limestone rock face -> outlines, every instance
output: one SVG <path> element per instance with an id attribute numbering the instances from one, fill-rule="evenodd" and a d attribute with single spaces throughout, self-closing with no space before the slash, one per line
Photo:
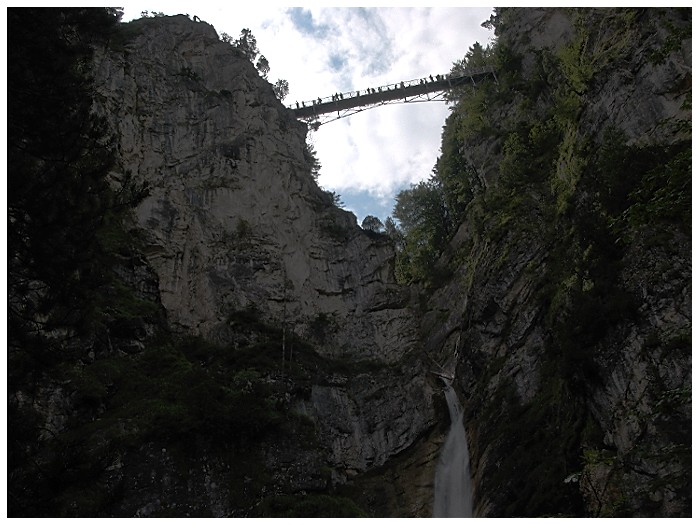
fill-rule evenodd
<path id="1" fill-rule="evenodd" d="M 635 241 L 588 236 L 587 219 L 601 210 L 601 195 L 583 168 L 605 144 L 607 127 L 621 130 L 629 146 L 681 145 L 689 139 L 690 41 L 672 30 L 688 23 L 679 12 L 546 9 L 504 9 L 498 38 L 512 54 L 502 77 L 513 76 L 512 92 L 495 94 L 482 116 L 485 132 L 467 135 L 461 148 L 473 195 L 461 224 L 435 267 L 442 278 L 431 289 L 398 285 L 393 278 L 394 248 L 388 238 L 360 230 L 353 215 L 335 207 L 331 196 L 316 186 L 305 147 L 306 129 L 275 97 L 271 87 L 234 47 L 219 40 L 213 27 L 180 15 L 130 22 L 128 42 L 96 54 L 96 110 L 107 117 L 117 137 L 121 172 L 148 183 L 151 193 L 136 209 L 133 225 L 147 258 L 130 270 L 147 276 L 146 294 L 159 296 L 170 330 L 235 348 L 240 339 L 238 319 L 246 315 L 307 343 L 328 366 L 301 385 L 273 373 L 264 379 L 296 416 L 312 423 L 310 443 L 270 438 L 260 444 L 260 460 L 270 474 L 265 490 L 286 494 L 340 487 L 381 515 L 430 516 L 434 465 L 447 419 L 440 389 L 430 370 L 453 376 L 463 402 L 471 459 L 476 516 L 518 516 L 567 510 L 576 515 L 676 516 L 688 513 L 690 494 L 685 494 L 690 428 L 690 239 L 685 231 L 665 231 L 662 224 L 628 229 Z M 256 490 L 253 478 L 232 479 L 225 459 L 205 446 L 199 457 L 178 466 L 175 451 L 143 448 L 112 470 L 120 480 L 134 479 L 120 505 L 123 514 L 146 516 L 163 509 L 243 516 Z M 525 129 L 528 141 L 553 114 L 565 122 L 552 163 L 553 177 L 508 188 L 501 167 L 507 139 Z M 65 410 L 59 396 L 51 402 L 52 426 L 60 428 Z M 286 366 L 294 366 L 296 354 L 282 347 Z M 175 468 L 188 469 L 187 481 L 175 479 Z M 133 471 L 134 460 L 147 464 L 149 472 Z M 155 478 L 161 481 L 151 492 L 140 490 Z M 197 494 L 191 510 L 182 501 Z"/>
<path id="2" fill-rule="evenodd" d="M 606 144 L 605 131 L 611 127 L 621 130 L 630 146 L 670 145 L 689 140 L 689 111 L 690 37 L 670 42 L 690 26 L 682 12 L 645 10 L 578 10 L 525 8 L 502 10 L 499 41 L 507 45 L 523 81 L 540 87 L 529 95 L 517 89 L 494 102 L 485 113 L 492 130 L 486 137 L 467 138 L 463 146 L 465 165 L 473 168 L 474 200 L 467 206 L 466 217 L 438 264 L 453 275 L 427 298 L 428 311 L 422 320 L 427 349 L 441 364 L 452 361 L 464 396 L 475 490 L 475 516 L 519 516 L 546 507 L 537 494 L 563 494 L 561 504 L 591 515 L 679 516 L 689 513 L 690 389 L 690 238 L 683 229 L 653 224 L 631 227 L 633 240 L 611 239 L 611 246 L 625 246 L 620 256 L 607 254 L 611 262 L 598 275 L 576 280 L 595 264 L 584 251 L 601 241 L 582 224 L 599 209 L 600 187 L 570 176 L 574 148 L 563 148 L 552 169 L 573 190 L 568 213 L 551 212 L 555 183 L 544 186 L 524 180 L 512 186 L 501 180 L 505 137 L 521 127 L 526 129 L 550 118 L 554 99 L 547 99 L 550 87 L 581 102 L 580 111 L 566 116 L 557 108 L 557 118 L 569 118 L 570 133 L 585 152 L 581 166 Z M 580 281 L 582 297 L 599 286 L 609 286 L 590 313 L 571 302 L 573 284 Z M 574 48 L 580 68 L 563 85 L 560 71 L 552 64 L 560 64 Z M 530 487 L 538 469 L 548 469 L 541 480 L 556 479 L 550 487 Z M 567 315 L 571 321 L 566 330 L 577 330 L 577 338 L 567 339 L 557 327 Z M 566 440 L 580 440 L 574 455 L 564 452 Z M 628 181 L 642 177 L 631 168 Z M 584 261 L 568 274 L 561 270 Z M 659 49 L 666 49 L 662 57 L 651 59 Z M 579 227 L 581 240 L 571 233 Z"/>
<path id="3" fill-rule="evenodd" d="M 395 362 L 416 339 L 405 291 L 394 283 L 392 271 L 393 250 L 386 239 L 376 239 L 357 227 L 354 216 L 331 205 L 330 196 L 318 188 L 309 173 L 309 160 L 303 156 L 306 130 L 274 96 L 271 87 L 233 47 L 219 40 L 212 26 L 182 16 L 133 22 L 143 30 L 127 47 L 123 55 L 112 53 L 100 59 L 96 80 L 105 98 L 103 109 L 113 121 L 120 138 L 119 150 L 123 168 L 149 183 L 151 193 L 137 209 L 137 223 L 146 237 L 148 259 L 158 272 L 162 299 L 172 326 L 216 340 L 227 340 L 227 319 L 230 313 L 255 307 L 266 320 L 286 323 L 299 335 L 308 335 L 318 315 L 330 321 L 323 348 L 329 355 L 346 355 Z"/>
<path id="4" fill-rule="evenodd" d="M 419 359 L 407 365 L 406 357 L 420 355 L 416 319 L 408 289 L 395 283 L 393 272 L 394 249 L 389 239 L 360 229 L 353 215 L 334 206 L 332 196 L 318 188 L 310 173 L 310 160 L 305 151 L 306 128 L 275 97 L 271 87 L 234 47 L 220 40 L 212 26 L 180 16 L 137 20 L 128 26 L 134 37 L 121 49 L 97 53 L 96 82 L 100 94 L 98 109 L 111 121 L 119 141 L 119 155 L 123 170 L 148 183 L 151 194 L 136 208 L 135 227 L 144 240 L 147 259 L 158 275 L 160 294 L 171 328 L 184 334 L 198 334 L 216 343 L 229 344 L 237 337 L 230 320 L 237 312 L 254 312 L 258 319 L 313 343 L 318 352 L 329 358 L 374 362 L 379 370 L 354 377 L 342 376 L 311 387 L 310 398 L 293 401 L 297 410 L 317 422 L 321 444 L 328 449 L 327 461 L 339 481 L 379 465 L 408 446 L 435 421 L 431 402 L 433 391 Z M 389 366 L 399 367 L 404 375 L 381 372 Z"/>

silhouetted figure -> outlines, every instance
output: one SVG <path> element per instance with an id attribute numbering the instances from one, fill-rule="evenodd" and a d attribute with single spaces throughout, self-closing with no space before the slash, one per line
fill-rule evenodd
<path id="1" fill-rule="evenodd" d="M 297 100 L 296 104 L 296 108 L 299 109 L 299 104 Z"/>

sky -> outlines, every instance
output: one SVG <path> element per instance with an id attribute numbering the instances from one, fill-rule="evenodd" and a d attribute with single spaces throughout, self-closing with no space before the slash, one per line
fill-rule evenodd
<path id="1" fill-rule="evenodd" d="M 454 62 L 461 59 L 476 41 L 487 46 L 494 34 L 480 25 L 491 16 L 492 8 L 456 8 L 434 7 L 384 8 L 281 7 L 277 6 L 243 7 L 243 2 L 215 4 L 171 1 L 167 2 L 133 3 L 124 5 L 124 21 L 140 17 L 142 11 L 195 15 L 214 26 L 219 34 L 226 33 L 237 39 L 242 28 L 249 28 L 255 36 L 259 50 L 270 63 L 269 82 L 284 79 L 289 82 L 290 91 L 283 103 L 291 105 L 298 101 L 322 98 L 340 92 L 365 89 L 449 72 Z M 383 220 L 392 213 L 396 193 L 430 176 L 440 151 L 440 137 L 449 108 L 443 101 L 386 105 L 328 123 L 308 135 L 321 164 L 319 186 L 339 194 L 343 207 L 355 213 L 360 223 L 366 215 L 373 215 Z"/>

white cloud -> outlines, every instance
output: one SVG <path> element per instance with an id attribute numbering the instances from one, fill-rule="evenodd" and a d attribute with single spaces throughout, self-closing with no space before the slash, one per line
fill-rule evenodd
<path id="1" fill-rule="evenodd" d="M 271 64 L 270 81 L 282 78 L 289 82 L 290 92 L 285 103 L 314 99 L 349 90 L 359 90 L 449 72 L 453 62 L 461 59 L 475 41 L 485 46 L 493 35 L 480 25 L 491 15 L 492 8 L 333 8 L 321 7 L 299 8 L 259 6 L 249 7 L 171 2 L 155 3 L 147 9 L 168 14 L 184 13 L 194 15 L 236 38 L 242 28 L 250 28 L 257 40 L 258 48 Z M 358 113 L 348 118 L 323 125 L 319 130 L 310 134 L 322 166 L 319 182 L 323 187 L 341 194 L 352 194 L 355 203 L 361 194 L 367 201 L 365 209 L 378 211 L 360 212 L 358 203 L 352 207 L 359 213 L 369 213 L 384 218 L 399 190 L 430 176 L 439 152 L 441 132 L 448 110 L 443 102 L 390 105 Z M 137 17 L 144 8 L 125 6 L 125 19 Z"/>

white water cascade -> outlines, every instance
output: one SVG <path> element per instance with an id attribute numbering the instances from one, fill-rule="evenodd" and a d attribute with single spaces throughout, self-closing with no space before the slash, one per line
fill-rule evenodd
<path id="1" fill-rule="evenodd" d="M 434 496 L 433 517 L 472 517 L 472 492 L 469 461 L 469 455 L 465 431 L 463 424 L 463 411 L 453 387 L 444 379 L 446 386 L 445 393 L 451 420 L 451 426 L 447 437 L 442 449 L 436 470 Z"/>

